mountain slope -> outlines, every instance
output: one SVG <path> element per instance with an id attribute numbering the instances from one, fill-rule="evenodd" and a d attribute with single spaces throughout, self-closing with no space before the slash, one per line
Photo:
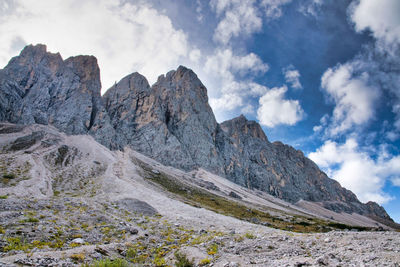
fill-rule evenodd
<path id="1" fill-rule="evenodd" d="M 209 105 L 206 89 L 193 71 L 181 66 L 176 70 L 160 76 L 157 82 L 150 87 L 146 79 L 137 72 L 129 75 L 109 89 L 103 97 L 99 96 L 101 88 L 98 65 L 95 58 L 90 56 L 80 56 L 62 60 L 59 54 L 48 53 L 43 45 L 27 47 L 0 72 L 0 120 L 23 124 L 41 123 L 53 125 L 67 134 L 90 134 L 100 143 L 112 149 L 132 148 L 164 164 L 188 171 L 203 168 L 245 187 L 263 191 L 290 202 L 295 203 L 301 200 L 315 202 L 331 210 L 377 217 L 384 221 L 392 222 L 384 209 L 375 203 L 361 204 L 353 193 L 343 188 L 335 181 L 329 178 L 311 161 L 299 151 L 278 142 L 270 143 L 259 125 L 241 116 L 232 120 L 218 124 Z"/>
<path id="2" fill-rule="evenodd" d="M 189 259 L 194 258 L 196 266 L 206 259 L 215 266 L 274 266 L 306 264 L 321 265 L 359 265 L 365 263 L 375 266 L 392 265 L 400 260 L 397 250 L 400 244 L 400 234 L 392 231 L 384 232 L 354 232 L 358 230 L 368 230 L 378 226 L 389 229 L 364 215 L 338 213 L 324 209 L 315 203 L 314 209 L 304 209 L 260 191 L 247 189 L 203 169 L 187 172 L 164 165 L 128 148 L 124 151 L 112 151 L 96 142 L 91 135 L 67 135 L 52 126 L 36 124 L 26 126 L 18 124 L 0 123 L 0 239 L 0 266 L 82 266 L 96 261 L 125 260 L 132 266 L 141 265 L 148 266 L 173 265 L 176 261 L 175 252 L 184 253 Z M 337 229 L 351 229 L 354 231 L 321 233 Z M 307 234 L 289 232 L 278 229 L 283 229 Z"/>

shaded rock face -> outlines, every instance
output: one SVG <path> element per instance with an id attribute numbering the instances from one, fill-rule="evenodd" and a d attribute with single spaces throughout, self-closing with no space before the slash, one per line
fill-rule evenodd
<path id="1" fill-rule="evenodd" d="M 100 78 L 100 71 L 98 67 L 96 58 L 92 56 L 83 56 L 71 57 L 64 61 L 59 54 L 53 54 L 46 51 L 46 46 L 42 45 L 26 46 L 19 56 L 13 58 L 5 68 L 0 71 L 0 120 L 9 121 L 14 123 L 27 124 L 37 123 L 42 124 L 51 124 L 68 134 L 93 134 L 102 143 L 110 147 L 116 147 L 110 134 L 113 130 L 109 122 L 108 115 L 103 107 L 100 92 L 101 87 Z"/>
<path id="2" fill-rule="evenodd" d="M 63 60 L 59 54 L 47 53 L 45 45 L 28 46 L 0 72 L 0 120 L 23 124 L 51 124 L 68 134 L 90 134 L 100 143 L 112 149 L 121 149 L 127 146 L 155 159 L 161 163 L 186 170 L 191 170 L 202 167 L 245 187 L 258 189 L 280 198 L 294 203 L 302 199 L 317 202 L 332 210 L 342 212 L 353 212 L 378 217 L 386 220 L 390 219 L 384 209 L 375 203 L 362 204 L 351 191 L 344 189 L 335 181 L 329 178 L 310 160 L 304 156 L 302 152 L 279 142 L 270 143 L 259 124 L 253 121 L 249 121 L 243 116 L 218 124 L 208 103 L 207 90 L 193 71 L 181 66 L 176 70 L 160 76 L 154 85 L 150 86 L 145 77 L 137 73 L 130 74 L 117 83 L 101 97 L 100 72 L 95 58 L 91 56 L 78 56 Z M 36 140 L 34 136 L 29 136 L 21 143 L 28 145 Z"/>
<path id="3" fill-rule="evenodd" d="M 322 201 L 326 200 L 350 202 L 357 201 L 355 195 L 341 187 L 339 183 L 327 177 L 326 174 L 319 170 L 316 164 L 304 156 L 302 152 L 279 142 L 269 143 L 259 124 L 253 121 L 249 121 L 243 116 L 224 122 L 220 126 L 233 143 L 232 146 L 236 149 L 231 149 L 225 153 L 225 166 L 227 177 L 233 177 L 236 181 L 249 187 L 268 192 L 272 195 L 295 203 L 301 199 L 312 201 Z M 240 177 L 243 181 L 237 181 Z"/>

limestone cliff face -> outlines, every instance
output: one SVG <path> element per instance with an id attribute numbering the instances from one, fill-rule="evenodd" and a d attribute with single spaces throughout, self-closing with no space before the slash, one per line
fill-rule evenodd
<path id="1" fill-rule="evenodd" d="M 302 200 L 320 202 L 323 206 L 335 211 L 352 212 L 378 217 L 386 220 L 390 219 L 384 209 L 375 203 L 362 204 L 351 191 L 347 190 L 331 179 L 300 151 L 279 142 L 270 143 L 268 139 L 258 123 L 248 120 L 243 116 L 218 124 L 208 103 L 207 90 L 193 71 L 181 66 L 177 69 L 159 77 L 154 85 L 150 86 L 145 77 L 137 73 L 130 74 L 117 83 L 101 97 L 100 73 L 96 59 L 92 56 L 78 56 L 63 60 L 59 54 L 47 53 L 45 45 L 27 46 L 27 47 L 0 72 L 0 120 L 23 124 L 51 124 L 68 134 L 91 134 L 102 144 L 112 149 L 121 149 L 128 146 L 157 160 L 161 163 L 186 170 L 191 170 L 201 167 L 220 175 L 240 185 L 261 190 L 293 203 Z"/>
<path id="2" fill-rule="evenodd" d="M 110 115 L 113 127 L 118 131 L 125 145 L 129 145 L 133 148 L 160 161 L 165 164 L 188 170 L 198 167 L 206 166 L 210 169 L 218 172 L 222 171 L 222 164 L 218 157 L 215 143 L 217 123 L 208 102 L 207 91 L 194 72 L 182 66 L 177 69 L 159 77 L 157 81 L 151 88 L 145 78 L 138 73 L 134 73 L 125 77 L 106 92 L 104 99 L 107 111 Z"/>
<path id="3" fill-rule="evenodd" d="M 35 123 L 44 124 L 51 124 L 69 134 L 92 134 L 102 143 L 115 149 L 119 145 L 113 141 L 113 129 L 110 124 L 108 115 L 103 107 L 100 92 L 101 88 L 100 77 L 100 71 L 98 67 L 96 58 L 92 56 L 80 56 L 68 58 L 64 61 L 59 54 L 53 54 L 46 51 L 46 46 L 42 45 L 30 46 L 24 48 L 20 55 L 11 59 L 9 63 L 0 73 L 0 118 L 14 123 L 29 124 Z"/>

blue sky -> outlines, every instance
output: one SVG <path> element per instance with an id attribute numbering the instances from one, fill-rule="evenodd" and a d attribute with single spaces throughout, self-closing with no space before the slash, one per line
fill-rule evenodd
<path id="1" fill-rule="evenodd" d="M 159 75 L 183 65 L 193 69 L 207 87 L 211 105 L 219 122 L 243 114 L 260 123 L 271 141 L 280 140 L 302 150 L 330 176 L 355 193 L 362 202 L 372 200 L 382 204 L 396 221 L 400 221 L 400 0 L 262 0 L 140 0 L 136 1 L 78 0 L 48 0 L 44 1 L 24 0 L 5 0 L 0 3 L 0 67 L 5 66 L 11 57 L 17 55 L 25 44 L 45 43 L 51 52 L 60 52 L 64 58 L 80 54 L 89 54 L 97 56 L 101 71 L 103 91 L 127 74 L 138 71 L 154 83 Z"/>

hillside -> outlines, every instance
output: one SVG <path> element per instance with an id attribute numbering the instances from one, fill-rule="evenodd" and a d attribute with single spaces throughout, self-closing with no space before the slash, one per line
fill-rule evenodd
<path id="1" fill-rule="evenodd" d="M 395 232 L 367 232 L 375 227 L 387 228 L 367 217 L 355 214 L 337 213 L 325 209 L 317 205 L 313 210 L 288 203 L 260 191 L 246 189 L 203 169 L 187 172 L 163 165 L 130 149 L 123 151 L 111 151 L 86 135 L 67 136 L 53 127 L 38 125 L 24 126 L 12 124 L 0 124 L 0 165 L 3 176 L 0 190 L 1 258 L 0 262 L 10 267 L 14 264 L 59 265 L 73 266 L 98 260 L 122 258 L 132 263 L 146 263 L 153 266 L 159 263 L 172 264 L 176 259 L 174 252 L 179 251 L 198 262 L 206 259 L 218 266 L 260 266 L 304 263 L 317 264 L 324 262 L 328 264 L 343 262 L 350 265 L 365 262 L 375 265 L 395 263 L 399 261 L 397 249 L 400 244 L 400 235 Z M 377 241 L 385 245 L 378 249 L 375 245 Z M 355 256 L 351 249 L 361 252 Z"/>

